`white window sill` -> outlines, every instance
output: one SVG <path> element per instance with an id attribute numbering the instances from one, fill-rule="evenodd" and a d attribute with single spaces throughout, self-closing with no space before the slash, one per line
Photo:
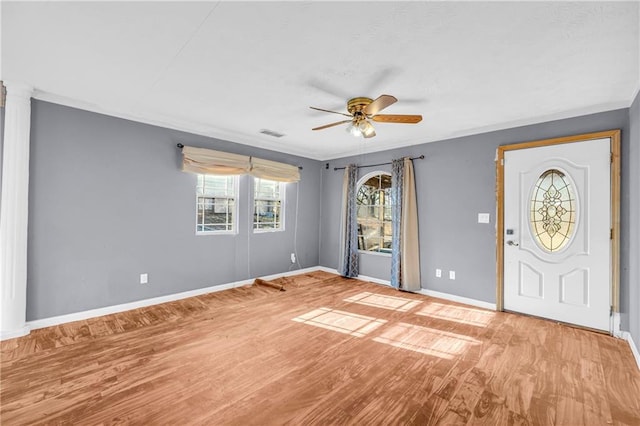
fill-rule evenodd
<path id="1" fill-rule="evenodd" d="M 362 254 L 372 255 L 376 256 L 387 257 L 391 258 L 391 253 L 380 252 L 374 251 L 369 251 L 359 250 L 359 253 Z"/>
<path id="2" fill-rule="evenodd" d="M 234 231 L 196 231 L 196 236 L 201 236 L 222 235 L 235 235 L 238 233 Z"/>
<path id="3" fill-rule="evenodd" d="M 254 229 L 253 232 L 255 234 L 267 233 L 282 232 L 285 230 L 283 229 Z"/>

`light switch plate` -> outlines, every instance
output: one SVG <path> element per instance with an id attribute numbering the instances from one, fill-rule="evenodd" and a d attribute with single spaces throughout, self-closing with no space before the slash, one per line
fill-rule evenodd
<path id="1" fill-rule="evenodd" d="M 449 272 L 449 279 L 451 280 L 455 280 L 455 271 L 451 270 Z"/>
<path id="2" fill-rule="evenodd" d="M 478 213 L 478 223 L 490 223 L 490 213 Z"/>

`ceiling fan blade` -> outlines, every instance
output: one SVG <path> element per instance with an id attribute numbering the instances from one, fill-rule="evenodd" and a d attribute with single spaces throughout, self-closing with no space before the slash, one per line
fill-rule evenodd
<path id="1" fill-rule="evenodd" d="M 373 127 L 369 121 L 364 121 L 361 125 L 360 129 L 364 138 L 370 138 L 375 136 L 376 135 L 374 127 Z"/>
<path id="2" fill-rule="evenodd" d="M 317 127 L 312 129 L 313 130 L 320 130 L 324 129 L 338 125 L 350 122 L 353 120 L 344 120 L 342 121 L 336 122 L 329 124 Z"/>
<path id="3" fill-rule="evenodd" d="M 368 115 L 376 115 L 380 111 L 398 101 L 396 98 L 390 95 L 381 95 L 370 104 L 364 108 L 364 112 Z"/>
<path id="4" fill-rule="evenodd" d="M 343 115 L 348 117 L 352 117 L 352 115 L 350 114 L 328 110 L 315 107 L 309 107 L 312 109 L 325 112 L 337 114 Z"/>
<path id="5" fill-rule="evenodd" d="M 385 114 L 383 115 L 374 115 L 371 119 L 377 122 L 397 123 L 412 124 L 416 124 L 422 120 L 422 115 L 393 115 Z"/>

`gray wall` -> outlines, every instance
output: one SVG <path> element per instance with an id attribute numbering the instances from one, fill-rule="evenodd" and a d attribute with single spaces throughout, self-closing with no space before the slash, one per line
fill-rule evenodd
<path id="1" fill-rule="evenodd" d="M 621 216 L 622 224 L 621 283 L 622 319 L 624 327 L 629 327 L 630 289 L 629 265 L 638 259 L 637 247 L 635 253 L 630 252 L 630 183 L 632 171 L 637 177 L 638 159 L 629 156 L 629 109 L 621 109 L 613 111 L 470 136 L 382 152 L 331 160 L 329 170 L 323 169 L 320 265 L 336 269 L 338 261 L 337 251 L 339 235 L 342 171 L 334 171 L 332 167 L 341 167 L 349 163 L 370 164 L 386 162 L 398 157 L 425 155 L 426 159 L 414 161 L 418 200 L 422 287 L 428 289 L 488 302 L 495 303 L 496 286 L 495 223 L 495 158 L 497 146 L 501 145 L 613 129 L 622 129 L 622 191 Z M 361 254 L 361 275 L 389 280 L 390 259 L 379 255 Z M 491 224 L 477 224 L 477 213 L 491 213 Z M 376 169 L 390 171 L 390 166 L 360 169 L 360 175 Z M 448 280 L 448 270 L 456 270 L 456 280 Z M 435 268 L 443 269 L 443 278 L 435 278 Z"/>
<path id="2" fill-rule="evenodd" d="M 33 100 L 32 107 L 28 258 L 27 321 L 181 292 L 286 271 L 291 267 L 290 255 L 294 247 L 295 211 L 297 188 L 300 194 L 297 237 L 298 257 L 302 267 L 318 266 L 320 163 L 316 161 L 111 117 L 40 101 Z M 239 235 L 195 236 L 195 175 L 180 172 L 181 152 L 175 147 L 178 142 L 188 145 L 224 150 L 303 166 L 301 183 L 287 185 L 284 232 L 256 234 L 249 232 L 249 177 L 243 176 L 240 182 Z M 139 285 L 139 273 L 149 273 L 149 284 Z"/>
<path id="3" fill-rule="evenodd" d="M 636 345 L 640 345 L 640 94 L 637 95 L 629 111 L 629 128 L 630 140 L 628 154 L 628 173 L 622 175 L 627 177 L 628 189 L 626 193 L 630 199 L 629 232 L 630 237 L 628 263 L 628 277 L 629 293 L 628 303 L 626 307 L 629 314 L 629 330 Z"/>
<path id="4" fill-rule="evenodd" d="M 194 198 L 195 176 L 181 172 L 177 142 L 261 157 L 304 166 L 300 183 L 297 249 L 302 268 L 317 265 L 337 268 L 342 172 L 332 170 L 352 162 L 363 164 L 386 162 L 396 157 L 425 155 L 427 159 L 414 161 L 419 204 L 422 287 L 488 302 L 495 302 L 495 149 L 500 145 L 617 128 L 622 129 L 622 166 L 621 305 L 623 329 L 630 330 L 636 342 L 640 341 L 640 180 L 640 102 L 637 96 L 631 108 L 329 161 L 330 168 L 316 161 L 124 120 L 35 100 L 32 106 L 27 320 L 33 320 L 164 295 L 286 271 L 291 267 L 289 255 L 294 249 L 296 184 L 287 185 L 286 231 L 279 233 L 253 234 L 249 231 L 248 177 L 241 178 L 239 234 L 234 236 L 196 236 L 194 230 L 195 213 Z M 385 280 L 389 279 L 389 258 L 378 255 L 361 255 L 361 274 Z M 477 224 L 479 212 L 491 213 L 491 224 Z M 138 284 L 140 272 L 150 274 L 148 285 Z M 361 169 L 361 175 L 376 169 L 390 171 L 389 166 Z M 456 270 L 456 281 L 447 279 L 447 270 Z M 443 269 L 443 278 L 434 277 L 435 267 Z"/>

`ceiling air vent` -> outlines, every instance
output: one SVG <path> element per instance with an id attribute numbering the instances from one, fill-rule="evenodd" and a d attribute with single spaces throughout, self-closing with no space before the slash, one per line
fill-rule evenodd
<path id="1" fill-rule="evenodd" d="M 279 138 L 285 136 L 285 134 L 275 131 L 266 129 L 262 129 L 261 128 L 260 133 L 274 137 Z"/>

